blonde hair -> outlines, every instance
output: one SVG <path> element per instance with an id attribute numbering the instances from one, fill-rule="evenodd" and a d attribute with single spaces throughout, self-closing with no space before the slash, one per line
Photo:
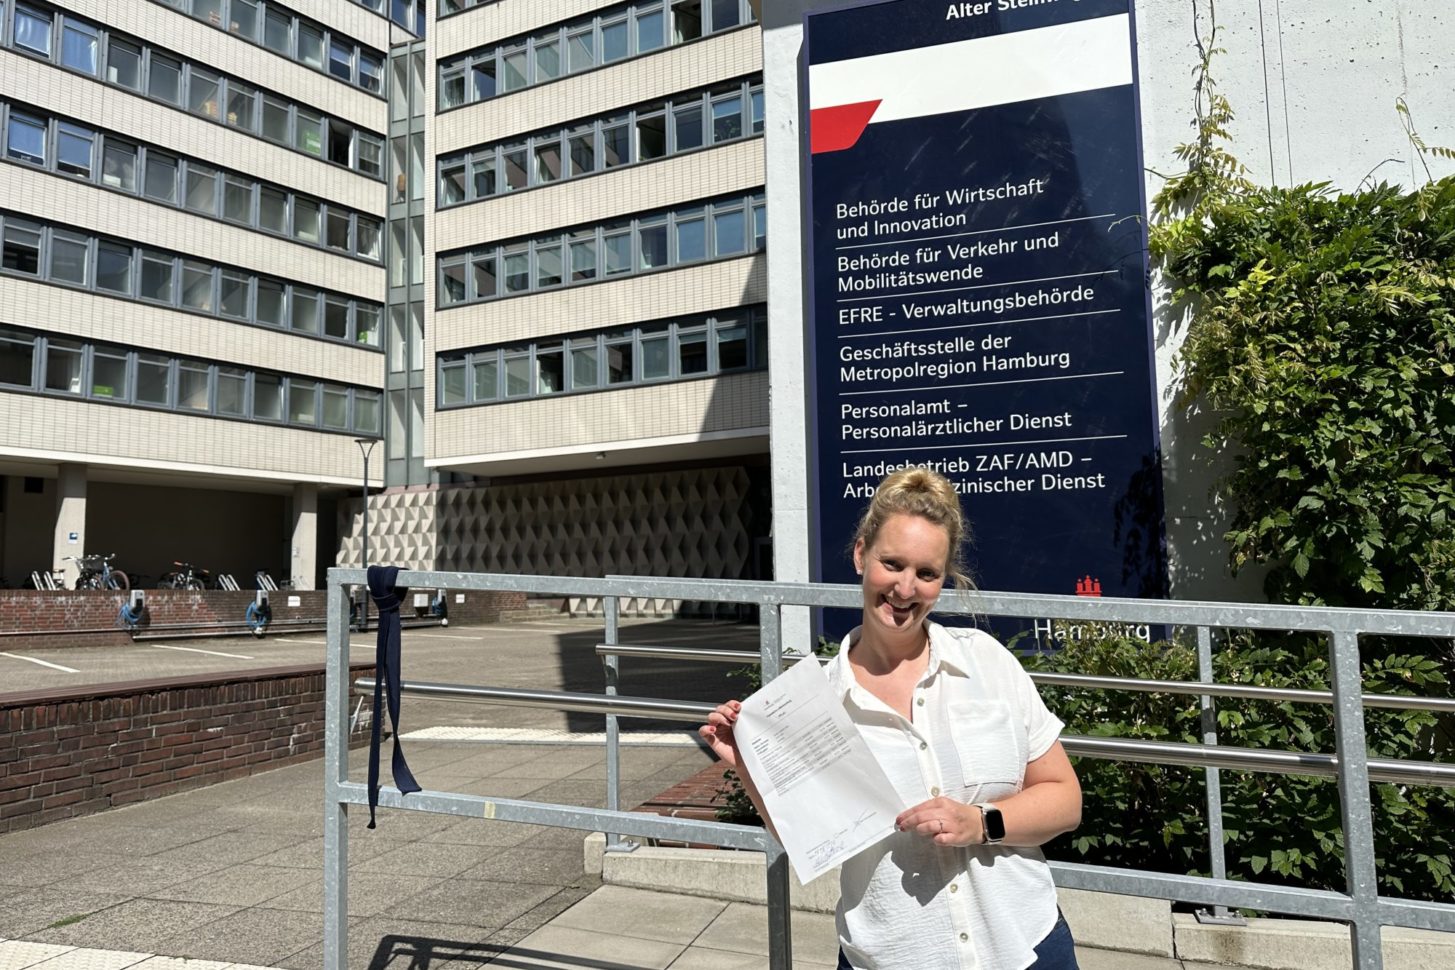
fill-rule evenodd
<path id="1" fill-rule="evenodd" d="M 878 486 L 856 529 L 855 544 L 862 542 L 866 549 L 872 546 L 880 530 L 890 517 L 899 514 L 918 516 L 944 529 L 948 538 L 947 579 L 954 588 L 973 589 L 974 585 L 967 574 L 963 556 L 963 548 L 969 537 L 959 498 L 952 484 L 941 474 L 927 467 L 920 466 L 901 469 L 885 477 Z"/>

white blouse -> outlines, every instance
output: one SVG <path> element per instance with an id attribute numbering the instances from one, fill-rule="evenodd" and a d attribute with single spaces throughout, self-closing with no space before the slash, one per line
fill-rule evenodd
<path id="1" fill-rule="evenodd" d="M 942 847 L 917 834 L 897 831 L 843 864 L 837 919 L 841 948 L 856 970 L 1023 970 L 1035 961 L 1034 947 L 1051 931 L 1058 916 L 1052 876 L 1038 848 L 1003 846 Z M 1006 798 L 1021 791 L 1026 764 L 1047 753 L 1065 725 L 1048 710 L 1018 660 L 994 638 L 980 630 L 948 628 L 929 622 L 929 666 L 913 693 L 912 723 L 859 685 L 846 658 L 861 630 L 852 630 L 825 671 L 855 724 L 907 807 L 941 795 L 969 804 Z"/>

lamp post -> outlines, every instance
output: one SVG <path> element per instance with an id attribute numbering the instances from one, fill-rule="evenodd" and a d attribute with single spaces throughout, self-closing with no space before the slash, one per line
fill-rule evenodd
<path id="1" fill-rule="evenodd" d="M 363 568 L 367 571 L 369 564 L 369 528 L 368 523 L 369 471 L 369 461 L 372 450 L 379 440 L 375 438 L 355 438 L 355 442 L 360 449 L 363 459 L 363 493 L 362 550 Z M 360 608 L 360 620 L 361 630 L 367 630 L 367 620 L 369 596 L 366 587 Z"/>

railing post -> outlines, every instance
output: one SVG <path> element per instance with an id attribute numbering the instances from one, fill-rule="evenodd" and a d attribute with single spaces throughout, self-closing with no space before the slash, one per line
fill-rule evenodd
<path id="1" fill-rule="evenodd" d="M 790 872 L 788 856 L 781 846 L 773 839 L 766 861 L 769 961 L 769 970 L 789 970 L 792 966 Z"/>
<path id="2" fill-rule="evenodd" d="M 1219 769 L 1210 767 L 1205 769 L 1205 780 L 1208 826 L 1209 857 L 1212 878 L 1226 879 L 1223 817 Z M 1214 684 L 1212 654 L 1212 630 L 1200 625 L 1197 629 L 1197 651 L 1200 683 Z M 1215 699 L 1210 695 L 1199 695 L 1199 701 L 1203 744 L 1213 746 L 1217 745 L 1217 721 Z M 1245 925 L 1245 920 L 1232 914 L 1226 906 L 1214 906 L 1210 915 L 1201 909 L 1195 914 L 1198 921 Z"/>
<path id="3" fill-rule="evenodd" d="M 765 684 L 778 676 L 782 670 L 781 613 L 779 605 L 763 603 L 759 606 L 761 683 Z"/>
<path id="4" fill-rule="evenodd" d="M 1330 638 L 1330 665 L 1334 698 L 1334 721 L 1339 772 L 1338 777 L 1344 838 L 1347 891 L 1353 902 L 1354 919 L 1350 929 L 1354 968 L 1358 970 L 1382 970 L 1381 931 L 1376 864 L 1372 827 L 1372 810 L 1362 695 L 1362 675 L 1357 631 L 1337 630 Z"/>
<path id="5" fill-rule="evenodd" d="M 607 714 L 605 720 L 606 762 L 606 808 L 614 811 L 620 809 L 620 762 L 619 721 L 615 714 Z M 614 646 L 619 643 L 620 601 L 616 594 L 603 597 L 603 606 L 605 618 L 605 643 Z M 605 694 L 612 697 L 618 695 L 619 657 L 614 654 L 603 656 L 605 680 Z M 624 841 L 619 834 L 610 831 L 606 836 L 605 851 L 629 852 L 636 848 L 636 843 Z"/>
<path id="6" fill-rule="evenodd" d="M 323 876 L 324 890 L 324 970 L 347 970 L 348 931 L 347 912 L 348 807 L 342 799 L 339 788 L 348 778 L 348 746 L 350 737 L 349 688 L 349 657 L 350 603 L 340 582 L 331 575 L 327 582 L 327 608 L 325 710 L 324 842 Z"/>

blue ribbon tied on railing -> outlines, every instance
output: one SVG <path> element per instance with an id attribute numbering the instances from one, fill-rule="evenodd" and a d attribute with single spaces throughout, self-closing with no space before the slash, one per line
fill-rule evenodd
<path id="1" fill-rule="evenodd" d="M 369 829 L 375 828 L 375 814 L 378 801 L 382 715 L 381 702 L 387 684 L 387 706 L 394 733 L 394 743 L 391 762 L 392 778 L 402 795 L 422 790 L 408 766 L 400 745 L 401 663 L 401 623 L 400 608 L 409 591 L 394 586 L 400 567 L 375 565 L 368 568 L 367 575 L 369 592 L 378 612 L 377 623 L 376 666 L 368 776 Z"/>

